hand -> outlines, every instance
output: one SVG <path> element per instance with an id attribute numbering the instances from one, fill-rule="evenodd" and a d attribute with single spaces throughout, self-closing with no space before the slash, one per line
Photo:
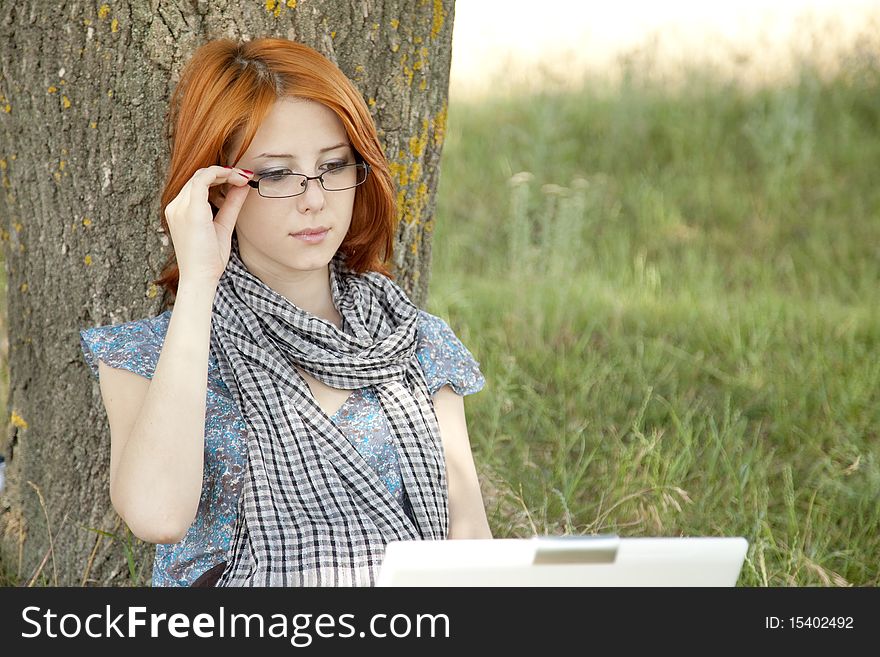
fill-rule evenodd
<path id="1" fill-rule="evenodd" d="M 180 275 L 180 282 L 187 281 L 206 282 L 216 285 L 224 271 L 230 257 L 232 233 L 241 207 L 250 188 L 246 183 L 254 173 L 215 165 L 196 170 L 178 194 L 166 207 L 164 213 L 170 231 Z M 215 218 L 208 200 L 209 187 L 224 183 L 228 185 L 224 201 Z"/>

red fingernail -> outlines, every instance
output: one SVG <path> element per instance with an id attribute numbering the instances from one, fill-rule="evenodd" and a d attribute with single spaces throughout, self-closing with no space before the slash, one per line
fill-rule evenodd
<path id="1" fill-rule="evenodd" d="M 249 170 L 243 169 L 240 170 L 249 175 L 251 175 L 255 172 Z"/>

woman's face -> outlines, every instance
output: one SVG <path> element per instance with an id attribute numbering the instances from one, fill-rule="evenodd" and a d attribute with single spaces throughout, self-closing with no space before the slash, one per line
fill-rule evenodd
<path id="1" fill-rule="evenodd" d="M 240 253 L 245 264 L 253 273 L 262 272 L 282 279 L 293 273 L 325 268 L 339 248 L 350 226 L 356 189 L 325 191 L 318 180 L 310 180 L 304 193 L 293 197 L 279 198 L 265 198 L 252 188 L 242 206 L 236 224 Z M 286 171 L 314 177 L 335 166 L 355 163 L 355 155 L 343 125 L 335 113 L 322 104 L 304 99 L 285 98 L 277 100 L 259 128 L 250 146 L 237 163 L 225 163 L 254 172 L 253 181 L 274 172 Z M 295 236 L 302 231 L 326 230 L 324 235 L 307 239 Z M 230 152 L 235 153 L 238 145 L 237 139 L 230 146 Z"/>

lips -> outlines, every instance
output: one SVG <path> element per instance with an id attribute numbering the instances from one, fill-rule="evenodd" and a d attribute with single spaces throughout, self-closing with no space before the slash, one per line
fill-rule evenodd
<path id="1" fill-rule="evenodd" d="M 291 233 L 290 236 L 302 243 L 316 245 L 323 243 L 329 233 L 329 229 L 325 227 L 317 227 L 303 230 L 297 233 Z"/>
<path id="2" fill-rule="evenodd" d="M 290 234 L 294 236 L 299 236 L 318 235 L 325 232 L 330 229 L 326 227 L 321 226 L 319 227 L 306 229 L 295 233 Z"/>

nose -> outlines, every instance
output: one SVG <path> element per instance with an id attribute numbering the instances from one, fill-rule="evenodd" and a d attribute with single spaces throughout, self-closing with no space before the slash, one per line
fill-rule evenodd
<path id="1" fill-rule="evenodd" d="M 301 214 L 314 213 L 323 209 L 325 201 L 325 192 L 319 180 L 315 179 L 306 180 L 306 188 L 305 192 L 296 197 L 298 209 Z"/>

